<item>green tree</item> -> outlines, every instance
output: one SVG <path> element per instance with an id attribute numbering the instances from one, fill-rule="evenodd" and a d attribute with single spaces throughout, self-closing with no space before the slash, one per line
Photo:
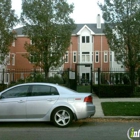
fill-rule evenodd
<path id="1" fill-rule="evenodd" d="M 10 47 L 15 38 L 15 32 L 13 32 L 13 27 L 18 23 L 18 19 L 14 12 L 15 11 L 11 9 L 11 0 L 0 0 L 0 64 L 5 64 L 6 66 L 6 61 L 4 61 L 6 57 L 9 52 L 9 45 Z"/>
<path id="2" fill-rule="evenodd" d="M 140 0 L 104 0 L 104 4 L 100 3 L 98 3 L 98 4 L 101 9 L 103 13 L 103 17 L 105 24 L 105 28 L 104 32 L 108 40 L 108 43 L 111 49 L 111 50 L 115 52 L 115 56 L 118 62 L 121 62 L 126 68 L 129 72 L 130 82 L 133 87 L 134 87 L 135 83 L 135 71 L 139 65 L 140 61 L 139 57 L 140 55 L 140 25 L 139 27 L 140 21 Z"/>
<path id="3" fill-rule="evenodd" d="M 26 49 L 28 53 L 26 57 L 29 61 L 34 62 L 34 65 L 40 67 L 44 70 L 46 79 L 48 78 L 48 75 L 50 68 L 57 67 L 61 65 L 62 65 L 63 59 L 64 56 L 69 46 L 72 32 L 75 28 L 75 25 L 73 19 L 71 19 L 69 15 L 73 12 L 74 5 L 72 4 L 69 5 L 66 1 L 67 0 L 27 0 L 23 1 L 22 6 L 21 20 L 24 25 L 24 34 L 28 36 L 32 41 L 32 44 L 26 43 L 25 45 L 25 49 Z M 29 57 L 32 55 L 34 57 Z"/>

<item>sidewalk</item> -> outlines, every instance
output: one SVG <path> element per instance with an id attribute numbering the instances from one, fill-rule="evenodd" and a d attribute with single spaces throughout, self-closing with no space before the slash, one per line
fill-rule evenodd
<path id="1" fill-rule="evenodd" d="M 100 98 L 95 94 L 93 94 L 93 104 L 94 104 L 96 108 L 96 112 L 94 116 L 91 118 L 129 118 L 136 119 L 140 119 L 140 116 L 104 116 L 104 114 L 101 106 L 101 102 L 122 102 L 124 101 L 128 102 L 126 101 L 131 102 L 140 102 L 140 98 Z"/>

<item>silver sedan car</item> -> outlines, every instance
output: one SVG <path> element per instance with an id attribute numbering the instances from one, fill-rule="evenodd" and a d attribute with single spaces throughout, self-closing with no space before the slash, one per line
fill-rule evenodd
<path id="1" fill-rule="evenodd" d="M 56 84 L 42 83 L 27 83 L 23 84 L 20 84 L 7 89 L 1 92 L 0 93 L 0 122 L 32 122 L 47 121 L 51 121 L 57 126 L 61 127 L 65 127 L 69 125 L 73 120 L 76 120 L 90 117 L 94 115 L 95 113 L 95 107 L 92 101 L 92 97 L 90 93 L 79 93 L 62 86 Z"/>

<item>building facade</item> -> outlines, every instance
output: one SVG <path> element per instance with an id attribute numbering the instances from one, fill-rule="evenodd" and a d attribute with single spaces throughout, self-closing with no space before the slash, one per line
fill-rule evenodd
<path id="1" fill-rule="evenodd" d="M 56 70 L 57 71 L 63 71 L 69 69 L 73 71 L 77 69 L 79 78 L 80 79 L 84 78 L 85 79 L 91 80 L 91 78 L 92 78 L 94 83 L 97 83 L 97 79 L 98 75 L 96 72 L 94 73 L 93 77 L 91 77 L 91 67 L 88 66 L 89 63 L 92 67 L 92 71 L 96 71 L 99 67 L 102 71 L 103 70 L 113 71 L 114 69 L 123 70 L 124 70 L 123 66 L 115 61 L 115 56 L 114 52 L 111 51 L 107 42 L 107 40 L 104 33 L 103 34 L 104 24 L 101 24 L 100 19 L 100 15 L 98 15 L 97 18 L 97 23 L 93 24 L 75 24 L 77 25 L 76 29 L 72 33 L 70 46 L 68 48 L 65 55 L 65 62 L 62 67 Z M 24 56 L 27 52 L 24 48 L 25 41 L 26 42 L 30 43 L 32 41 L 26 37 L 23 33 L 23 27 L 15 29 L 17 33 L 17 39 L 13 42 L 11 47 L 10 48 L 9 56 L 8 56 L 10 61 L 7 65 L 7 69 L 14 70 L 12 71 L 19 70 L 32 70 L 34 69 L 34 65 L 29 62 Z M 49 76 L 53 76 L 56 73 L 52 71 Z M 76 64 L 78 64 L 77 68 L 76 67 Z"/>

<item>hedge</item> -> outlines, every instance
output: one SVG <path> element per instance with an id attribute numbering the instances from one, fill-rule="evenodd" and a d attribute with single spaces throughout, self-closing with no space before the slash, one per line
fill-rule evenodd
<path id="1" fill-rule="evenodd" d="M 7 85 L 5 84 L 0 84 L 0 92 L 7 88 Z"/>
<path id="2" fill-rule="evenodd" d="M 97 96 L 106 98 L 111 97 L 131 97 L 133 92 L 133 90 L 132 86 L 126 85 L 93 85 L 93 90 Z"/>

